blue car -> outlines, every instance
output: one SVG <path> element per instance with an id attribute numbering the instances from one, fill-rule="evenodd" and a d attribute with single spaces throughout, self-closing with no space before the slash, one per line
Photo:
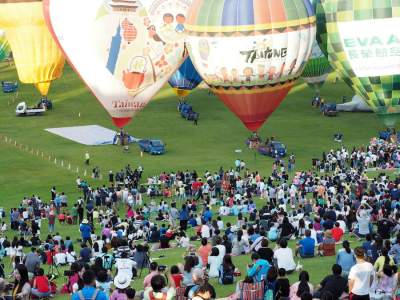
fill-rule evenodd
<path id="1" fill-rule="evenodd" d="M 138 141 L 140 149 L 144 152 L 147 152 L 153 155 L 160 155 L 165 153 L 166 152 L 164 143 L 160 140 L 140 140 L 139 143 Z"/>
<path id="2" fill-rule="evenodd" d="M 273 141 L 268 144 L 269 145 L 261 146 L 257 149 L 260 154 L 272 157 L 283 157 L 286 155 L 287 149 L 286 151 L 286 146 L 282 143 L 277 141 Z"/>
<path id="3" fill-rule="evenodd" d="M 2 87 L 2 89 L 4 93 L 15 93 L 18 88 L 18 82 L 1 81 Z"/>
<path id="4" fill-rule="evenodd" d="M 194 111 L 193 110 L 192 106 L 186 103 L 180 103 L 178 107 L 179 111 L 181 114 L 181 116 L 187 120 L 193 121 L 194 120 L 199 118 L 199 113 L 198 113 Z"/>

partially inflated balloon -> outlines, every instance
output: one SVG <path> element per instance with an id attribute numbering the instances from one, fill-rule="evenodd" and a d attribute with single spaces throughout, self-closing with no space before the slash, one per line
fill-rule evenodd
<path id="1" fill-rule="evenodd" d="M 315 35 L 315 15 L 309 0 L 195 0 L 192 5 L 186 26 L 188 33 L 187 43 L 190 56 L 201 76 L 231 111 L 235 113 L 249 130 L 256 131 L 280 104 L 302 72 L 310 54 Z"/>
<path id="2" fill-rule="evenodd" d="M 327 58 L 321 49 L 316 40 L 314 40 L 311 56 L 303 72 L 302 77 L 310 87 L 314 89 L 316 95 L 319 96 L 319 91 L 322 86 L 325 82 L 328 76 L 332 69 Z M 311 2 L 314 8 L 314 12 L 316 10 L 317 0 L 313 0 L 309 2 Z M 317 24 L 317 37 L 319 33 L 318 30 L 320 29 Z"/>
<path id="3" fill-rule="evenodd" d="M 400 1 L 348 0 L 344 1 L 334 0 L 326 0 L 322 2 L 327 24 L 327 48 L 331 65 L 343 76 L 349 79 L 348 82 L 351 86 L 383 120 L 387 126 L 394 126 L 400 115 L 400 36 L 399 32 L 400 24 Z"/>
<path id="4" fill-rule="evenodd" d="M 189 56 L 183 63 L 180 67 L 171 77 L 168 82 L 178 96 L 178 97 L 183 98 L 185 97 L 203 81 L 201 77 L 196 70 Z"/>
<path id="5" fill-rule="evenodd" d="M 5 32 L 4 31 L 0 29 L 0 62 L 9 57 L 11 51 L 8 43 L 5 36 Z"/>
<path id="6" fill-rule="evenodd" d="M 188 0 L 149 0 L 144 2 L 145 6 L 139 1 L 131 0 L 44 0 L 45 18 L 69 61 L 74 68 L 111 116 L 115 125 L 121 127 L 127 124 L 135 114 L 143 108 L 167 81 L 183 60 L 185 32 L 183 26 L 190 3 Z"/>
<path id="7" fill-rule="evenodd" d="M 0 0 L 0 26 L 5 32 L 12 51 L 14 60 L 20 81 L 24 83 L 34 84 L 43 96 L 47 95 L 51 81 L 59 78 L 62 74 L 64 63 L 64 57 L 50 34 L 45 22 L 43 15 L 42 0 Z"/>

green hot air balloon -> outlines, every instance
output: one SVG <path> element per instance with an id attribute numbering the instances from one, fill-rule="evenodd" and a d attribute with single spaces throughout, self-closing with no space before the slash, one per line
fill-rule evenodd
<path id="1" fill-rule="evenodd" d="M 8 58 L 9 58 L 11 50 L 10 51 L 10 47 L 5 37 L 5 35 L 4 31 L 0 29 L 0 62 Z"/>
<path id="2" fill-rule="evenodd" d="M 330 62 L 336 71 L 341 75 L 357 94 L 361 96 L 383 121 L 386 126 L 394 127 L 400 116 L 400 1 L 394 0 L 323 0 L 322 5 L 326 21 L 327 41 L 327 50 Z"/>
<path id="3" fill-rule="evenodd" d="M 318 97 L 320 89 L 323 85 L 332 69 L 327 58 L 326 58 L 324 54 L 321 50 L 317 42 L 315 40 L 314 43 L 311 56 L 302 74 L 302 76 L 305 81 L 315 92 L 315 96 Z"/>

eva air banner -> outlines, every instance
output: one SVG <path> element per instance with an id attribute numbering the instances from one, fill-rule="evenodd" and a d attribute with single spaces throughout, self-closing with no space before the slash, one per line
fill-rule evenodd
<path id="1" fill-rule="evenodd" d="M 341 38 L 342 44 L 348 60 L 355 74 L 360 77 L 380 76 L 384 76 L 396 74 L 400 74 L 400 18 L 390 18 L 392 19 L 369 20 L 349 22 L 342 22 L 338 23 L 338 27 Z"/>

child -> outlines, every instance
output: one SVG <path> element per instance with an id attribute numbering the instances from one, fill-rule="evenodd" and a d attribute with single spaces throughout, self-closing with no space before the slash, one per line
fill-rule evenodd
<path id="1" fill-rule="evenodd" d="M 178 266 L 174 265 L 173 265 L 170 270 L 171 276 L 174 282 L 175 286 L 175 288 L 180 288 L 183 279 L 183 275 L 181 274 L 179 269 Z"/>
<path id="2" fill-rule="evenodd" d="M 279 275 L 275 285 L 274 295 L 275 293 L 275 299 L 278 300 L 282 297 L 282 298 L 286 298 L 289 297 L 290 289 L 290 284 L 288 279 L 286 276 L 286 272 L 284 268 L 280 268 L 278 271 L 278 275 Z"/>
<path id="3" fill-rule="evenodd" d="M 51 293 L 49 280 L 48 280 L 47 276 L 44 275 L 44 271 L 41 267 L 39 270 L 38 268 L 37 274 L 34 278 L 31 293 L 38 298 L 49 297 Z"/>
<path id="4" fill-rule="evenodd" d="M 107 271 L 105 270 L 100 270 L 97 275 L 96 283 L 96 287 L 104 292 L 107 296 L 108 297 L 110 296 L 111 282 L 110 280 L 109 282 L 109 277 Z"/>

